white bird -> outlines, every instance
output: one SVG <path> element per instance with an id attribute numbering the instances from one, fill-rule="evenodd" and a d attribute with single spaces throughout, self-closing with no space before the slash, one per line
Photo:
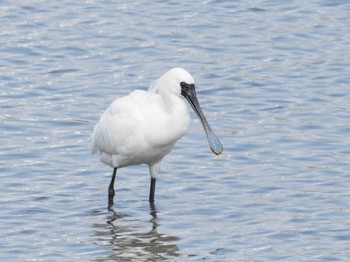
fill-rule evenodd
<path id="1" fill-rule="evenodd" d="M 188 107 L 183 98 L 186 98 L 199 118 L 204 128 L 209 146 L 216 155 L 222 154 L 223 146 L 209 125 L 201 109 L 197 99 L 193 77 L 185 70 L 181 68 L 173 68 L 164 74 L 151 85 L 148 91 L 138 90 L 133 91 L 128 95 L 115 100 L 106 110 L 100 118 L 94 129 L 92 140 L 91 153 L 100 153 L 100 160 L 113 168 L 112 178 L 108 188 L 109 206 L 113 204 L 114 192 L 114 184 L 117 168 L 141 164 L 148 164 L 151 177 L 149 201 L 153 204 L 157 174 L 159 173 L 161 160 L 171 151 L 174 145 L 186 132 L 190 124 L 190 115 Z"/>

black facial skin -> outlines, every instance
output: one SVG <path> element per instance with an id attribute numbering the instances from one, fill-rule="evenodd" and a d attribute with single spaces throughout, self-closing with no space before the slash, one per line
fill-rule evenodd
<path id="1" fill-rule="evenodd" d="M 188 96 L 194 96 L 192 95 L 196 96 L 195 87 L 195 85 L 193 84 L 188 84 L 184 82 L 182 82 L 180 83 L 181 89 L 181 95 L 185 97 L 187 100 L 188 98 Z"/>

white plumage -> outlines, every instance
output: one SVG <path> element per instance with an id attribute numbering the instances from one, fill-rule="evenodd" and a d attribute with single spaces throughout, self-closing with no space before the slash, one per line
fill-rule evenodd
<path id="1" fill-rule="evenodd" d="M 113 102 L 102 115 L 99 121 L 96 125 L 92 137 L 91 153 L 100 153 L 100 158 L 102 162 L 114 168 L 114 172 L 110 186 L 109 192 L 110 198 L 110 204 L 113 203 L 114 189 L 113 185 L 116 168 L 141 164 L 148 164 L 152 180 L 155 184 L 155 179 L 159 171 L 159 165 L 164 156 L 170 152 L 176 141 L 180 139 L 186 132 L 190 124 L 190 116 L 187 104 L 183 99 L 185 96 L 200 118 L 205 129 L 209 144 L 216 154 L 220 154 L 223 149 L 221 144 L 206 121 L 204 116 L 201 111 L 196 97 L 190 101 L 189 97 L 195 95 L 194 83 L 194 79 L 186 70 L 179 68 L 175 68 L 170 70 L 163 75 L 152 84 L 148 91 L 136 90 L 124 97 L 118 99 Z M 150 201 L 153 201 L 150 194 Z M 187 93 L 192 93 L 187 96 Z"/>

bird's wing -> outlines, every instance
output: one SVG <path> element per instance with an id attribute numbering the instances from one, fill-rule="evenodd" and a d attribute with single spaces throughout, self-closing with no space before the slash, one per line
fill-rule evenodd
<path id="1" fill-rule="evenodd" d="M 136 133 L 140 128 L 140 123 L 142 114 L 140 112 L 140 100 L 146 92 L 138 90 L 133 92 L 127 96 L 115 100 L 106 110 L 102 115 L 94 130 L 94 133 L 92 137 L 92 144 L 91 149 L 92 153 L 100 152 L 112 155 L 116 155 L 126 150 L 126 146 L 130 145 L 130 140 L 134 138 Z"/>

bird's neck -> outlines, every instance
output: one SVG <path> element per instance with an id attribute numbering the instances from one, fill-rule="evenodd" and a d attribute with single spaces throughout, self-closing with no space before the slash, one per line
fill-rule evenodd
<path id="1" fill-rule="evenodd" d="M 184 103 L 183 99 L 173 94 L 171 94 L 167 93 L 166 95 L 162 94 L 160 94 L 162 98 L 163 104 L 164 109 L 168 112 L 170 113 L 174 113 L 174 111 L 178 110 L 179 107 L 183 107 L 185 103 Z"/>

